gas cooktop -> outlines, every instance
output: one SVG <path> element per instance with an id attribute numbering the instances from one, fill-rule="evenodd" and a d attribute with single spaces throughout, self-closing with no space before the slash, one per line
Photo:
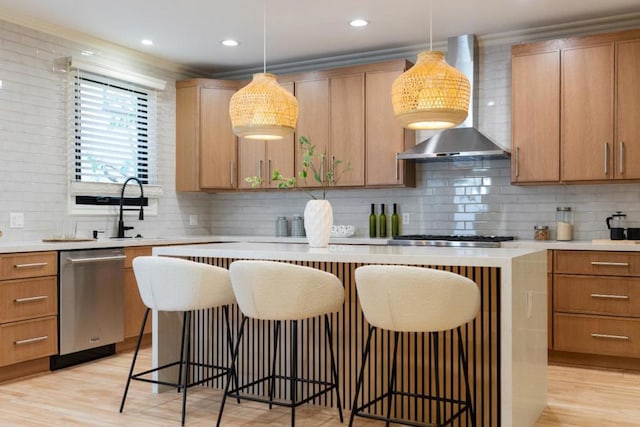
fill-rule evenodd
<path id="1" fill-rule="evenodd" d="M 403 235 L 397 236 L 388 242 L 389 245 L 406 246 L 439 246 L 462 247 L 500 247 L 500 242 L 514 240 L 514 236 L 498 236 L 492 235 L 488 236 L 466 235 L 434 235 L 418 234 L 416 235 Z"/>

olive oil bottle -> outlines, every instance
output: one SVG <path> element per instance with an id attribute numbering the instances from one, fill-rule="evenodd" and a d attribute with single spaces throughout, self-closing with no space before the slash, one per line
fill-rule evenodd
<path id="1" fill-rule="evenodd" d="M 379 216 L 379 237 L 383 238 L 387 237 L 387 218 L 385 212 L 385 205 L 381 203 L 381 212 Z"/>
<path id="2" fill-rule="evenodd" d="M 376 238 L 377 236 L 377 220 L 375 212 L 375 204 L 371 203 L 371 211 L 369 219 L 369 237 L 372 238 Z"/>
<path id="3" fill-rule="evenodd" d="M 391 219 L 392 237 L 395 237 L 394 238 L 399 235 L 399 219 L 397 211 L 397 205 L 395 202 L 393 205 L 393 211 Z"/>

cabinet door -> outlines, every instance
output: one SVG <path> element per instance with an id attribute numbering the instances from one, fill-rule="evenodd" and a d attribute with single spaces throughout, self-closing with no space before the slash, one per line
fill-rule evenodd
<path id="1" fill-rule="evenodd" d="M 271 177 L 274 170 L 278 170 L 282 176 L 288 178 L 294 176 L 295 172 L 295 133 L 280 140 L 266 141 L 265 178 L 265 187 L 277 188 L 278 182 L 272 182 Z M 294 94 L 294 82 L 289 83 L 282 83 L 281 86 L 290 92 Z"/>
<path id="2" fill-rule="evenodd" d="M 258 176 L 264 180 L 261 187 L 265 187 L 267 182 L 265 159 L 265 141 L 261 140 L 248 139 L 244 138 L 238 138 L 238 188 L 252 188 L 251 184 L 245 181 L 245 178 L 249 176 Z"/>
<path id="3" fill-rule="evenodd" d="M 330 106 L 331 120 L 330 153 L 329 162 L 333 162 L 337 159 L 342 161 L 343 165 L 350 164 L 351 170 L 341 175 L 338 186 L 364 186 L 365 141 L 364 136 L 364 73 L 351 75 L 331 78 L 330 85 Z M 342 170 L 342 164 L 337 170 L 338 177 Z"/>
<path id="4" fill-rule="evenodd" d="M 562 113 L 561 162 L 561 180 L 566 181 L 578 181 L 610 179 L 613 175 L 613 107 L 614 49 L 612 43 L 562 50 Z"/>
<path id="5" fill-rule="evenodd" d="M 560 52 L 556 50 L 550 52 L 522 55 L 512 57 L 512 157 L 511 180 L 515 183 L 546 182 L 557 182 L 560 177 Z"/>
<path id="6" fill-rule="evenodd" d="M 405 161 L 398 161 L 396 155 L 404 151 L 404 130 L 395 118 L 391 98 L 391 87 L 394 80 L 403 72 L 399 71 L 375 72 L 367 72 L 366 77 L 366 160 L 365 164 L 366 186 L 403 184 Z"/>
<path id="7" fill-rule="evenodd" d="M 638 77 L 640 72 L 640 39 L 617 43 L 616 107 L 616 128 L 617 134 L 615 144 L 616 155 L 615 160 L 615 179 L 640 179 L 640 121 L 637 116 L 640 111 L 640 81 Z"/>
<path id="8" fill-rule="evenodd" d="M 201 88 L 200 137 L 200 156 L 199 160 L 200 170 L 200 187 L 207 189 L 232 189 L 236 187 L 236 139 L 232 130 L 232 126 L 228 110 L 231 97 L 236 91 L 232 89 L 208 88 Z"/>
<path id="9" fill-rule="evenodd" d="M 176 191 L 199 191 L 200 189 L 198 156 L 193 154 L 199 152 L 199 117 L 200 113 L 199 104 L 199 97 L 200 91 L 198 85 L 176 89 Z"/>
<path id="10" fill-rule="evenodd" d="M 301 169 L 302 158 L 300 147 L 297 142 L 301 136 L 307 137 L 316 147 L 317 152 L 324 152 L 328 153 L 329 133 L 329 79 L 320 79 L 316 80 L 295 81 L 295 95 L 297 99 L 299 108 L 299 115 L 296 133 L 295 156 L 295 173 L 297 177 Z M 317 187 L 321 185 L 315 181 L 312 177 L 305 183 L 300 183 L 301 185 L 309 187 Z"/>

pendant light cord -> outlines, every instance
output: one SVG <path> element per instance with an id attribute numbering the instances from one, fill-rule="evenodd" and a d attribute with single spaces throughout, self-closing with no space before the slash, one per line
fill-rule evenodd
<path id="1" fill-rule="evenodd" d="M 433 27 L 432 16 L 433 0 L 430 0 L 429 3 L 429 50 L 431 51 L 433 50 L 432 45 L 432 39 Z"/>
<path id="2" fill-rule="evenodd" d="M 263 73 L 266 73 L 266 0 L 263 0 Z"/>

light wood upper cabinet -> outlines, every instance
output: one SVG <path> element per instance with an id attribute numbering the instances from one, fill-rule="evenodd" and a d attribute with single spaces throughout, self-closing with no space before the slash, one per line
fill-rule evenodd
<path id="1" fill-rule="evenodd" d="M 336 170 L 338 176 L 344 170 L 342 166 L 350 165 L 350 171 L 342 174 L 337 185 L 342 186 L 363 186 L 365 179 L 365 107 L 364 103 L 365 83 L 364 72 L 351 75 L 330 78 L 330 147 L 327 162 L 332 164 L 338 159 L 343 162 Z"/>
<path id="2" fill-rule="evenodd" d="M 239 83 L 234 81 L 196 79 L 176 82 L 176 191 L 218 190 L 233 189 L 237 187 L 236 137 L 233 133 L 228 110 L 230 99 L 235 92 Z"/>
<path id="3" fill-rule="evenodd" d="M 640 56 L 640 39 L 617 43 L 616 62 L 617 67 L 616 80 L 616 138 L 613 147 L 618 151 L 614 161 L 615 165 L 615 179 L 640 179 L 640 121 L 638 117 L 640 110 Z"/>
<path id="4" fill-rule="evenodd" d="M 305 135 L 316 148 L 317 153 L 326 153 L 325 164 L 319 165 L 321 174 L 325 173 L 330 164 L 337 159 L 343 162 L 336 171 L 340 172 L 348 162 L 351 166 L 351 171 L 343 174 L 338 182 L 338 186 L 364 186 L 364 152 L 364 72 L 295 82 L 295 92 L 299 107 L 299 116 L 296 134 L 296 140 Z M 296 143 L 296 176 L 300 172 L 302 157 L 301 147 Z M 310 176 L 305 185 L 309 187 L 320 187 L 318 183 Z"/>
<path id="5" fill-rule="evenodd" d="M 295 95 L 298 102 L 299 114 L 295 137 L 295 175 L 299 176 L 302 160 L 302 153 L 298 143 L 300 136 L 306 136 L 316 147 L 317 152 L 329 152 L 330 108 L 330 87 L 328 78 L 317 78 L 308 80 L 299 80 L 295 81 Z M 319 187 L 320 185 L 313 178 L 309 178 L 304 186 L 311 187 Z"/>
<path id="6" fill-rule="evenodd" d="M 405 130 L 395 119 L 391 98 L 391 88 L 394 81 L 404 70 L 394 70 L 390 71 L 366 72 L 366 170 L 365 185 L 372 186 L 415 185 L 411 178 L 406 172 L 415 170 L 414 161 L 397 160 L 397 154 L 402 152 L 407 148 L 415 144 L 415 131 Z"/>
<path id="7" fill-rule="evenodd" d="M 273 188 L 279 183 L 270 181 L 273 170 L 278 169 L 284 177 L 299 176 L 302 161 L 299 138 L 305 135 L 316 147 L 316 152 L 328 154 L 325 163 L 319 172 L 323 174 L 335 158 L 351 165 L 351 171 L 342 175 L 338 185 L 345 187 L 392 187 L 415 186 L 415 161 L 396 161 L 396 154 L 415 144 L 415 132 L 402 129 L 393 116 L 390 91 L 393 80 L 409 66 L 407 61 L 396 60 L 378 63 L 278 76 L 279 83 L 294 93 L 298 101 L 299 113 L 295 136 L 276 141 L 257 141 L 239 140 L 233 135 L 228 110 L 230 98 L 243 83 L 239 81 L 197 79 L 176 82 L 176 187 L 178 191 L 210 191 L 250 189 L 251 185 L 243 180 L 248 176 L 260 175 L 264 181 L 260 189 Z M 301 185 L 316 189 L 320 185 L 311 178 Z"/>
<path id="8" fill-rule="evenodd" d="M 547 52 L 522 54 L 512 56 L 512 158 L 511 178 L 513 183 L 541 182 L 558 182 L 560 174 L 560 50 L 554 50 Z"/>
<path id="9" fill-rule="evenodd" d="M 609 43 L 601 45 L 564 49 L 562 53 L 562 110 L 561 181 L 581 181 L 610 179 L 613 175 L 613 158 L 614 119 L 613 115 L 614 101 L 614 44 Z"/>
<path id="10" fill-rule="evenodd" d="M 640 29 L 512 46 L 512 183 L 573 183 L 612 182 L 616 180 L 640 180 L 640 121 L 636 119 L 640 107 L 640 81 L 637 77 L 640 72 Z M 555 156 L 555 123 L 560 123 L 559 160 Z M 560 53 L 560 64 L 556 66 L 555 51 Z M 557 88 L 554 70 L 561 80 Z M 559 94 L 560 110 L 556 112 L 556 102 Z M 555 167 L 559 167 L 559 178 L 555 177 Z"/>
<path id="11" fill-rule="evenodd" d="M 245 181 L 245 178 L 249 176 L 257 176 L 263 178 L 263 184 L 258 188 L 277 188 L 278 182 L 271 181 L 272 172 L 277 169 L 283 176 L 287 178 L 294 175 L 294 135 L 289 135 L 280 140 L 271 140 L 267 141 L 242 138 L 238 138 L 238 188 L 243 189 L 248 189 L 253 188 L 251 184 Z M 293 83 L 280 84 L 284 88 L 293 93 L 294 86 Z"/>

